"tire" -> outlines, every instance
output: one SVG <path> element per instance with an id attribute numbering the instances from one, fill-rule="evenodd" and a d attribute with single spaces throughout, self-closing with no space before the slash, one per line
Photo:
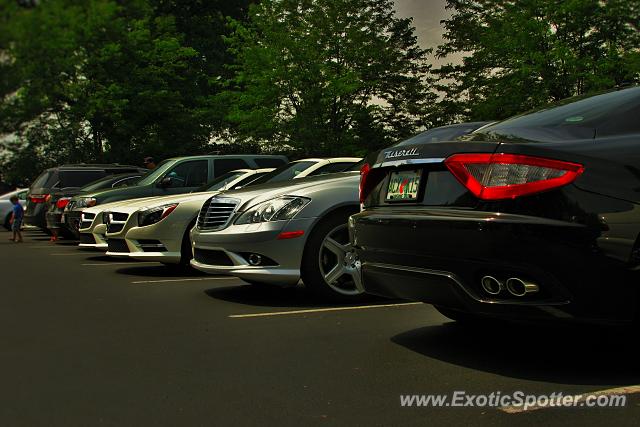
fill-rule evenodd
<path id="1" fill-rule="evenodd" d="M 180 264 L 184 269 L 190 268 L 190 262 L 193 256 L 190 238 L 190 231 L 195 225 L 197 218 L 194 218 L 189 224 L 183 236 L 181 247 L 181 255 Z"/>
<path id="2" fill-rule="evenodd" d="M 339 266 L 346 260 L 325 246 L 325 239 L 331 237 L 335 242 L 340 243 L 341 250 L 346 248 L 346 253 L 350 253 L 350 245 L 348 241 L 348 235 L 347 222 L 350 215 L 355 214 L 356 210 L 342 210 L 331 214 L 319 222 L 312 231 L 307 241 L 304 251 L 301 266 L 301 276 L 307 290 L 319 298 L 329 300 L 341 302 L 350 302 L 362 300 L 363 296 L 356 286 L 354 281 L 359 279 L 359 269 L 354 271 L 355 262 L 349 266 Z M 333 264 L 342 271 L 347 267 L 347 271 L 329 284 L 325 278 L 332 270 Z"/>
<path id="3" fill-rule="evenodd" d="M 448 318 L 462 324 L 473 324 L 479 322 L 487 322 L 488 318 L 470 313 L 460 311 L 439 306 L 433 306 L 439 313 Z"/>

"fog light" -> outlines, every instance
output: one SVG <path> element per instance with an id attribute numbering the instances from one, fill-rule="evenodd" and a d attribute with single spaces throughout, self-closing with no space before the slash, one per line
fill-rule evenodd
<path id="1" fill-rule="evenodd" d="M 260 255 L 256 254 L 250 254 L 248 257 L 248 261 L 250 265 L 255 266 L 260 265 L 262 261 L 262 257 Z"/>

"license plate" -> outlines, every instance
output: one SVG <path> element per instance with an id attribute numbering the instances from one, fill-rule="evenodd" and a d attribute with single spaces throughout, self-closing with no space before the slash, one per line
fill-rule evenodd
<path id="1" fill-rule="evenodd" d="M 386 199 L 388 201 L 413 201 L 417 200 L 420 186 L 421 170 L 415 170 L 409 171 L 392 172 L 390 177 Z"/>

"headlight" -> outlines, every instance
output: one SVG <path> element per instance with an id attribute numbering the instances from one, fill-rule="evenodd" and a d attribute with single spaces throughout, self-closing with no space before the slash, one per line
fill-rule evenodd
<path id="1" fill-rule="evenodd" d="M 154 224 L 160 221 L 169 215 L 178 205 L 177 203 L 173 204 L 169 204 L 157 207 L 147 208 L 143 208 L 138 211 L 138 227 L 146 226 Z"/>
<path id="2" fill-rule="evenodd" d="M 80 198 L 77 202 L 75 206 L 75 207 L 82 208 L 91 207 L 96 206 L 97 202 L 98 201 L 94 198 L 90 197 L 86 197 L 84 198 Z"/>
<path id="3" fill-rule="evenodd" d="M 236 220 L 235 224 L 239 225 L 292 219 L 302 208 L 310 202 L 310 199 L 302 197 L 286 196 L 267 201 L 254 206 L 245 212 Z"/>

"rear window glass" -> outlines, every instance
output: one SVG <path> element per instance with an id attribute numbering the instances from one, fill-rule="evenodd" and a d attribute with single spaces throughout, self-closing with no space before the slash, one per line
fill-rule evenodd
<path id="1" fill-rule="evenodd" d="M 52 188 L 56 184 L 57 180 L 57 172 L 53 171 L 46 171 L 39 175 L 30 187 L 35 188 Z"/>
<path id="2" fill-rule="evenodd" d="M 256 157 L 255 162 L 259 168 L 276 168 L 281 166 L 287 163 L 284 159 L 278 158 L 257 158 Z"/>
<path id="3" fill-rule="evenodd" d="M 568 99 L 561 103 L 506 120 L 481 130 L 477 135 L 495 138 L 503 137 L 511 139 L 517 139 L 521 138 L 531 141 L 555 141 L 563 139 L 589 139 L 601 136 L 640 132 L 640 123 L 637 119 L 640 108 L 640 87 L 588 97 L 584 99 Z"/>
<path id="4" fill-rule="evenodd" d="M 480 122 L 476 123 L 471 123 L 458 126 L 442 127 L 430 129 L 415 136 L 399 143 L 395 146 L 401 146 L 421 144 L 445 141 L 452 141 L 462 136 L 470 133 L 483 126 L 487 122 Z"/>
<path id="5" fill-rule="evenodd" d="M 67 171 L 60 171 L 60 181 L 57 187 L 59 188 L 72 187 L 82 187 L 89 183 L 99 179 L 105 176 L 105 172 L 102 170 L 71 170 Z"/>

